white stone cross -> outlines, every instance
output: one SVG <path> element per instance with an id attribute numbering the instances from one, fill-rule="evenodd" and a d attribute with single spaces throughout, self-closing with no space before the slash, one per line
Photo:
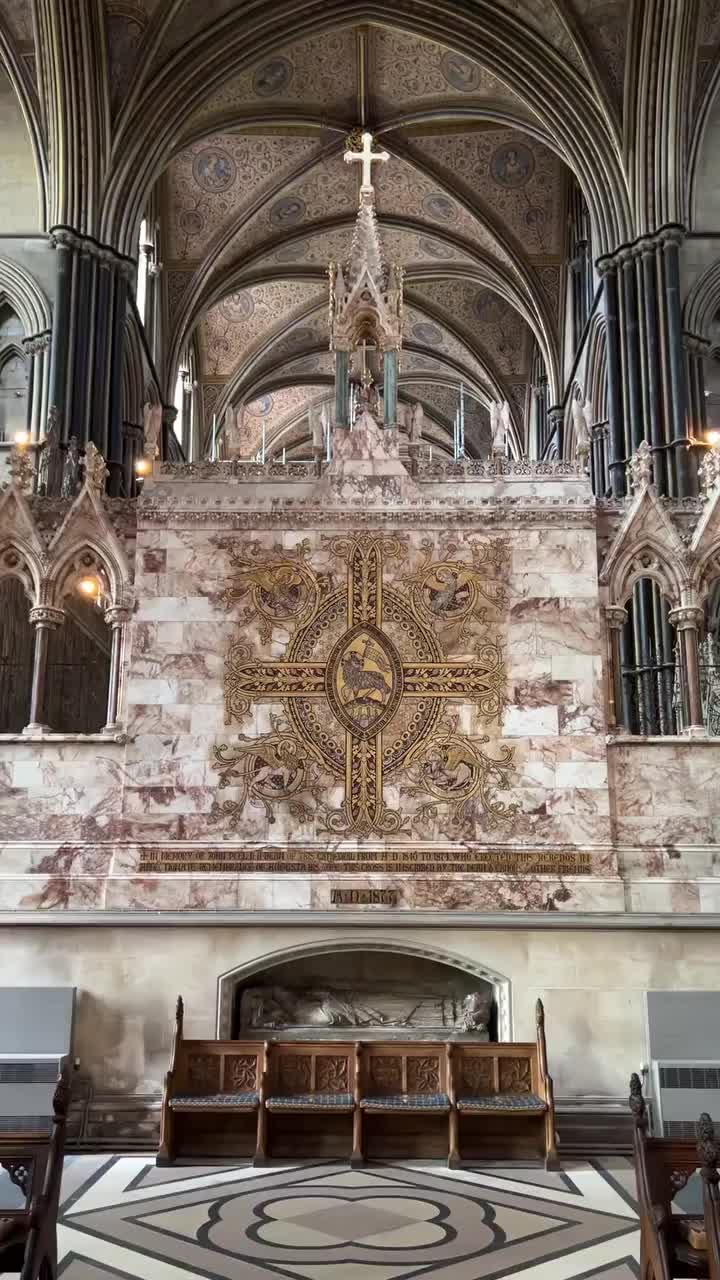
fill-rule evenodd
<path id="1" fill-rule="evenodd" d="M 362 163 L 362 189 L 367 190 L 372 190 L 372 163 L 377 162 L 386 162 L 391 158 L 386 151 L 372 152 L 372 145 L 373 141 L 371 132 L 362 132 L 363 148 L 362 152 L 348 151 L 344 153 L 344 159 L 346 163 Z"/>

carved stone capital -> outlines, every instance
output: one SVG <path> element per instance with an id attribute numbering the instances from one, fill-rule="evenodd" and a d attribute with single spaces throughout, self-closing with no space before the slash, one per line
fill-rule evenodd
<path id="1" fill-rule="evenodd" d="M 607 255 L 600 258 L 596 261 L 595 268 L 598 274 L 601 279 L 610 274 L 616 271 L 616 263 L 613 255 Z"/>
<path id="2" fill-rule="evenodd" d="M 627 610 L 622 605 L 609 605 L 605 607 L 605 615 L 607 624 L 610 629 L 622 630 L 627 618 Z"/>
<path id="3" fill-rule="evenodd" d="M 24 339 L 22 343 L 23 348 L 28 355 L 34 356 L 46 350 L 50 347 L 51 339 L 51 332 L 48 330 Z"/>
<path id="4" fill-rule="evenodd" d="M 698 629 L 701 625 L 704 619 L 704 611 L 700 606 L 694 605 L 683 605 L 669 611 L 668 617 L 671 624 L 679 631 L 694 629 Z"/>
<path id="5" fill-rule="evenodd" d="M 129 621 L 131 616 L 131 611 L 128 606 L 112 605 L 105 610 L 104 617 L 106 625 L 113 629 L 119 628 Z"/>
<path id="6" fill-rule="evenodd" d="M 63 624 L 65 619 L 65 614 L 63 610 L 47 605 L 42 605 L 31 608 L 29 615 L 29 619 L 32 625 L 37 626 L 45 626 L 53 629 Z"/>
<path id="7" fill-rule="evenodd" d="M 663 248 L 674 245 L 679 246 L 684 242 L 686 233 L 684 229 L 677 223 L 661 229 L 657 234 L 657 241 Z"/>

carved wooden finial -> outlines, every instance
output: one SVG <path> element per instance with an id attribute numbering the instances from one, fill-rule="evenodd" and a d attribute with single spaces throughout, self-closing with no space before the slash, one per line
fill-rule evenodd
<path id="1" fill-rule="evenodd" d="M 544 1006 L 542 1000 L 538 998 L 535 1009 L 536 1015 L 536 1025 L 539 1027 L 544 1027 Z"/>
<path id="2" fill-rule="evenodd" d="M 65 1121 L 70 1101 L 71 1090 L 67 1071 L 63 1071 L 59 1076 L 57 1080 L 52 1103 L 54 1116 L 56 1123 L 61 1123 Z"/>
<path id="3" fill-rule="evenodd" d="M 708 1113 L 701 1113 L 696 1128 L 698 1143 L 698 1151 L 703 1175 L 709 1174 L 717 1179 L 717 1166 L 720 1155 L 720 1150 L 716 1141 L 713 1121 Z"/>
<path id="4" fill-rule="evenodd" d="M 630 1079 L 630 1088 L 629 1105 L 636 1124 L 645 1127 L 647 1120 L 645 1101 L 642 1092 L 642 1087 L 639 1075 L 633 1072 Z"/>
<path id="5" fill-rule="evenodd" d="M 184 1016 L 184 1004 L 182 996 L 178 995 L 176 1006 L 176 1023 L 179 1029 L 182 1028 Z"/>

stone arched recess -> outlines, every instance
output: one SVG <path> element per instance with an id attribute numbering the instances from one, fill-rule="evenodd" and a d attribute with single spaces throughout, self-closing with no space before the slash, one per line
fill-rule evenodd
<path id="1" fill-rule="evenodd" d="M 216 1034 L 219 1039 L 230 1038 L 233 996 L 237 984 L 260 972 L 292 961 L 315 956 L 351 952 L 360 950 L 393 953 L 428 960 L 454 968 L 493 985 L 497 1012 L 498 1039 L 503 1042 L 512 1040 L 511 980 L 492 969 L 474 962 L 461 955 L 438 948 L 409 942 L 403 939 L 368 937 L 360 935 L 317 941 L 266 953 L 219 976 L 218 983 Z"/>

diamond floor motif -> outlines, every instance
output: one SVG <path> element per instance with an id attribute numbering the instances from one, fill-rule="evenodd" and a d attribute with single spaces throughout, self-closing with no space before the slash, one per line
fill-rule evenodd
<path id="1" fill-rule="evenodd" d="M 627 1159 L 568 1162 L 558 1174 L 526 1166 L 487 1166 L 451 1171 L 436 1163 L 371 1164 L 361 1171 L 331 1163 L 278 1164 L 267 1169 L 212 1167 L 158 1170 L 147 1157 L 69 1156 L 66 1165 L 59 1227 L 60 1275 L 66 1280 L 278 1280 L 404 1280 L 425 1276 L 442 1280 L 637 1280 L 639 1244 L 632 1169 Z"/>

